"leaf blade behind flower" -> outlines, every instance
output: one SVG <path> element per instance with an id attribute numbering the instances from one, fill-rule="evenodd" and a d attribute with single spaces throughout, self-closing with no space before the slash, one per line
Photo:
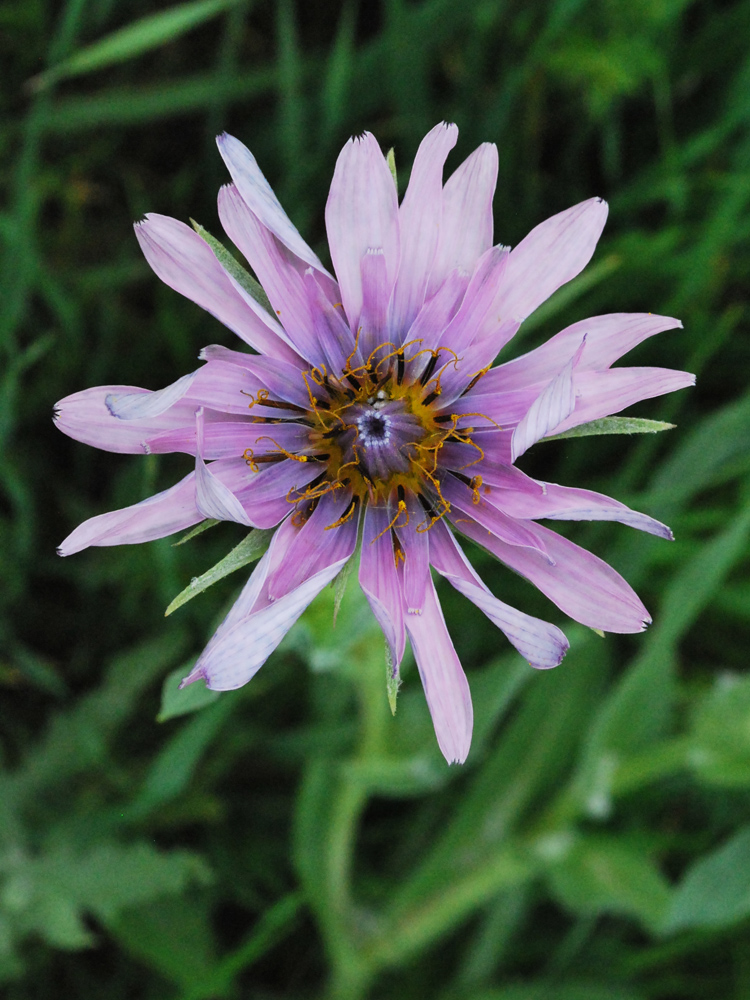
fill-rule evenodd
<path id="1" fill-rule="evenodd" d="M 675 424 L 651 419 L 613 416 L 602 418 L 585 423 L 558 434 L 549 435 L 541 439 L 546 441 L 612 434 L 652 434 L 675 428 Z"/>
<path id="2" fill-rule="evenodd" d="M 254 529 L 233 549 L 226 556 L 200 577 L 196 578 L 172 600 L 165 612 L 165 618 L 200 593 L 229 574 L 260 558 L 267 548 L 274 531 L 270 529 Z"/>

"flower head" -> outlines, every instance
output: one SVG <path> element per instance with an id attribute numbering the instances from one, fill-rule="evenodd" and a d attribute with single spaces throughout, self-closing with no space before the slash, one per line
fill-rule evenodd
<path id="1" fill-rule="evenodd" d="M 515 249 L 492 245 L 492 202 L 497 172 L 496 147 L 484 143 L 443 183 L 443 165 L 458 136 L 455 125 L 438 124 L 421 143 L 401 205 L 387 161 L 370 133 L 349 141 L 339 155 L 325 211 L 334 278 L 292 225 L 247 148 L 226 134 L 217 143 L 234 182 L 218 195 L 221 224 L 251 265 L 264 291 L 215 244 L 174 219 L 150 214 L 135 228 L 145 256 L 162 280 L 212 313 L 258 353 L 209 346 L 200 353 L 205 365 L 159 392 L 111 385 L 71 395 L 57 405 L 56 424 L 71 437 L 114 452 L 187 452 L 195 457 L 195 469 L 174 487 L 131 507 L 91 518 L 62 542 L 63 556 L 91 546 L 149 541 L 214 517 L 274 531 L 272 543 L 185 682 L 203 678 L 212 690 L 236 689 L 252 677 L 314 597 L 338 574 L 360 544 L 359 582 L 387 640 L 395 677 L 409 636 L 441 748 L 448 762 L 465 760 L 471 740 L 472 708 L 468 685 L 446 627 L 430 572 L 431 566 L 481 609 L 534 668 L 559 665 L 569 644 L 559 628 L 507 606 L 494 597 L 467 560 L 454 532 L 473 540 L 532 582 L 569 616 L 596 629 L 622 633 L 642 631 L 651 618 L 626 581 L 602 560 L 536 522 L 540 519 L 609 519 L 669 538 L 666 526 L 603 495 L 533 480 L 515 466 L 516 459 L 541 438 L 617 412 L 632 403 L 693 384 L 691 375 L 666 369 L 610 367 L 614 361 L 644 339 L 681 323 L 652 314 L 611 314 L 575 323 L 532 352 L 493 368 L 493 361 L 533 310 L 588 263 L 604 225 L 608 206 L 598 198 L 585 201 L 537 226 Z"/>

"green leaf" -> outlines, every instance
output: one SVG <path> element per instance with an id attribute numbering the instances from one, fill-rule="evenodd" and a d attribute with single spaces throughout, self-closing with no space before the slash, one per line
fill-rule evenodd
<path id="1" fill-rule="evenodd" d="M 667 915 L 660 930 L 665 934 L 688 928 L 719 928 L 747 918 L 750 914 L 750 826 L 746 826 L 719 849 L 701 858 L 690 867 L 675 892 Z"/>
<path id="2" fill-rule="evenodd" d="M 651 434 L 674 428 L 676 425 L 661 421 L 641 418 L 621 417 L 614 416 L 602 418 L 583 424 L 562 433 L 548 436 L 542 440 L 559 440 L 573 438 L 614 434 Z"/>
<path id="3" fill-rule="evenodd" d="M 165 611 L 165 616 L 169 615 L 194 597 L 226 576 L 237 570 L 258 559 L 266 550 L 274 533 L 273 529 L 255 529 L 225 557 L 200 577 L 192 580 L 189 586 L 176 596 Z"/>
<path id="4" fill-rule="evenodd" d="M 394 668 L 393 660 L 389 645 L 385 642 L 386 687 L 388 701 L 392 716 L 396 714 L 398 692 L 401 684 L 400 671 Z"/>
<path id="5" fill-rule="evenodd" d="M 550 836 L 548 844 L 540 843 L 539 848 L 542 854 L 548 849 L 551 855 L 548 872 L 553 890 L 561 902 L 576 912 L 587 915 L 614 913 L 637 918 L 647 927 L 654 927 L 660 922 L 669 903 L 670 891 L 669 885 L 651 859 L 642 851 L 614 837 L 600 836 L 580 836 L 566 842 L 568 835 L 562 833 Z M 561 856 L 554 858 L 554 852 L 559 848 Z"/>
<path id="6" fill-rule="evenodd" d="M 197 681 L 181 689 L 179 685 L 190 669 L 186 666 L 173 671 L 165 678 L 162 690 L 161 708 L 157 717 L 157 722 L 164 722 L 170 719 L 196 711 L 215 701 L 219 698 L 219 693 L 208 689 L 203 681 Z"/>
<path id="7" fill-rule="evenodd" d="M 259 282 L 244 268 L 240 264 L 228 250 L 200 224 L 191 219 L 191 224 L 198 235 L 209 245 L 217 259 L 231 277 L 253 298 L 267 311 L 275 318 L 276 315 L 267 296 Z"/>
<path id="8" fill-rule="evenodd" d="M 124 908 L 180 892 L 192 883 L 209 881 L 210 873 L 202 860 L 195 854 L 185 851 L 159 851 L 149 843 L 122 844 L 102 842 L 87 850 L 63 844 L 35 857 L 18 854 L 6 868 L 7 879 L 3 887 L 3 903 L 14 924 L 23 931 L 35 931 L 56 947 L 81 948 L 93 942 L 83 923 L 84 916 L 92 915 L 105 922 L 115 919 Z"/>
<path id="9" fill-rule="evenodd" d="M 182 545 L 212 527 L 220 523 L 220 521 L 216 519 L 207 519 L 188 531 L 185 535 L 176 542 L 172 543 L 172 547 L 177 547 Z"/>
<path id="10" fill-rule="evenodd" d="M 116 31 L 97 42 L 81 50 L 63 62 L 36 76 L 29 83 L 30 89 L 37 91 L 45 89 L 58 80 L 89 73 L 125 61 L 173 40 L 188 31 L 221 13 L 240 0 L 199 0 L 195 2 L 182 4 L 156 14 L 142 18 Z"/>
<path id="11" fill-rule="evenodd" d="M 359 561 L 358 555 L 356 552 L 347 562 L 335 578 L 333 582 L 334 592 L 333 623 L 333 627 L 335 628 L 341 605 L 344 598 L 349 580 L 352 572 Z"/>
<path id="12" fill-rule="evenodd" d="M 388 151 L 386 159 L 397 191 L 398 191 L 398 182 L 394 148 L 392 146 Z"/>

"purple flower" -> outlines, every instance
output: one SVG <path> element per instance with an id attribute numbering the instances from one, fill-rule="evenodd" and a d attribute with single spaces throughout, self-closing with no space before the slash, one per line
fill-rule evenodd
<path id="1" fill-rule="evenodd" d="M 339 155 L 325 211 L 334 279 L 290 222 L 250 152 L 231 135 L 217 141 L 234 183 L 219 191 L 219 212 L 224 229 L 249 261 L 271 305 L 268 309 L 243 273 L 184 223 L 152 213 L 135 228 L 144 253 L 158 277 L 220 319 L 257 353 L 236 352 L 214 344 L 200 352 L 204 366 L 158 392 L 127 386 L 97 386 L 57 403 L 56 425 L 73 438 L 113 452 L 185 452 L 195 457 L 195 469 L 175 486 L 134 506 L 92 518 L 73 531 L 59 549 L 66 556 L 86 547 L 150 541 L 213 518 L 276 531 L 272 543 L 185 682 L 203 678 L 212 690 L 235 689 L 250 680 L 314 597 L 340 572 L 361 541 L 359 582 L 386 637 L 395 680 L 409 635 L 441 750 L 449 762 L 464 762 L 472 739 L 472 707 L 468 684 L 445 625 L 430 566 L 479 607 L 534 668 L 559 665 L 569 644 L 559 628 L 513 609 L 495 598 L 466 559 L 454 531 L 478 543 L 536 586 L 570 617 L 592 628 L 621 633 L 640 632 L 651 622 L 647 610 L 624 579 L 600 559 L 538 523 L 537 519 L 614 520 L 670 539 L 668 527 L 601 494 L 537 481 L 515 467 L 516 460 L 539 439 L 612 414 L 636 402 L 693 384 L 688 373 L 658 368 L 611 368 L 612 363 L 644 339 L 682 324 L 651 314 L 609 314 L 572 324 L 536 350 L 493 368 L 491 363 L 534 309 L 588 264 L 606 220 L 607 204 L 595 197 L 542 222 L 514 249 L 492 244 L 492 200 L 498 171 L 496 146 L 484 143 L 442 184 L 443 165 L 457 138 L 456 125 L 438 124 L 421 143 L 401 206 L 387 161 L 371 133 L 349 141 Z"/>

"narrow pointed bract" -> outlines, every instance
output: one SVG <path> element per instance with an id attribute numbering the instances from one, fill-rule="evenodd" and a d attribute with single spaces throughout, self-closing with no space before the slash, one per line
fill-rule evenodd
<path id="1" fill-rule="evenodd" d="M 693 383 L 692 375 L 667 369 L 610 367 L 645 338 L 680 325 L 679 320 L 648 314 L 611 314 L 577 322 L 523 357 L 490 367 L 526 317 L 590 261 L 607 217 L 607 204 L 595 197 L 542 222 L 514 249 L 492 244 L 492 202 L 499 164 L 494 144 L 483 144 L 443 183 L 443 165 L 457 138 L 457 127 L 442 122 L 422 140 L 401 206 L 386 158 L 369 132 L 348 141 L 337 162 L 325 211 L 334 278 L 287 217 L 249 150 L 226 133 L 217 142 L 233 181 L 219 192 L 219 214 L 227 233 L 244 254 L 268 296 L 265 301 L 220 248 L 177 220 L 150 214 L 135 227 L 144 254 L 159 277 L 232 329 L 257 355 L 214 344 L 201 351 L 203 366 L 156 392 L 129 386 L 102 386 L 67 396 L 54 410 L 57 427 L 77 440 L 114 452 L 183 452 L 195 466 L 176 486 L 131 507 L 95 517 L 75 529 L 58 550 L 66 556 L 85 548 L 153 540 L 213 518 L 276 531 L 273 541 L 184 684 L 203 679 L 215 691 L 239 687 L 251 679 L 313 599 L 360 550 L 359 583 L 384 633 L 390 660 L 389 692 L 395 692 L 407 636 L 413 649 L 440 748 L 449 763 L 465 761 L 470 747 L 473 717 L 469 686 L 448 633 L 431 574 L 431 567 L 479 608 L 536 669 L 558 666 L 569 645 L 559 628 L 500 602 L 472 568 L 453 532 L 464 534 L 530 581 L 570 617 L 598 631 L 642 632 L 651 617 L 627 582 L 602 560 L 537 523 L 537 519 L 611 520 L 670 539 L 667 526 L 599 493 L 532 480 L 513 464 L 537 441 Z"/>

